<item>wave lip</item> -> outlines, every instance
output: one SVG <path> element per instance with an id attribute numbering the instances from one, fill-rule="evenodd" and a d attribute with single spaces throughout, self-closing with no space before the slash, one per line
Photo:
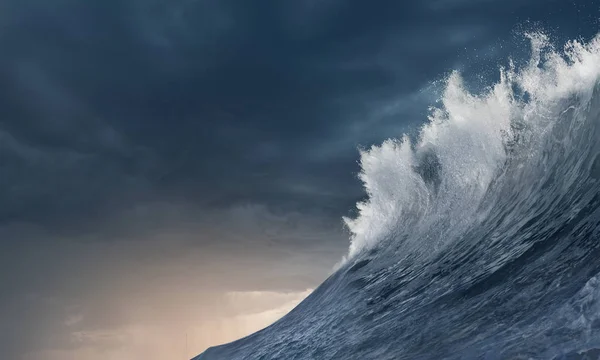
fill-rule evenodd
<path id="1" fill-rule="evenodd" d="M 597 275 L 600 268 L 600 35 L 586 43 L 571 40 L 560 52 L 553 48 L 544 34 L 528 34 L 533 49 L 529 64 L 519 69 L 511 63 L 501 70 L 500 80 L 481 94 L 470 94 L 458 72 L 448 76 L 440 107 L 433 109 L 417 140 L 393 139 L 361 152 L 362 179 L 369 199 L 358 204 L 359 216 L 345 220 L 352 234 L 348 256 L 340 269 L 289 314 L 270 327 L 241 340 L 207 350 L 202 359 L 331 359 L 350 358 L 373 359 L 549 358 L 596 357 L 600 339 L 600 287 Z"/>
<path id="2" fill-rule="evenodd" d="M 432 249 L 462 234 L 470 219 L 474 219 L 481 210 L 479 206 L 489 191 L 496 191 L 503 174 L 519 175 L 505 163 L 520 161 L 519 166 L 525 167 L 545 155 L 539 152 L 551 150 L 543 142 L 548 140 L 549 132 L 566 130 L 563 126 L 574 126 L 587 119 L 571 118 L 571 124 L 566 124 L 568 116 L 578 117 L 591 103 L 600 72 L 599 36 L 587 44 L 574 41 L 567 44 L 562 54 L 552 51 L 546 35 L 540 34 L 528 34 L 532 45 L 532 55 L 527 68 L 517 70 L 512 63 L 508 69 L 501 69 L 501 80 L 485 93 L 476 96 L 467 91 L 459 74 L 454 71 L 449 77 L 441 100 L 442 106 L 431 111 L 428 124 L 422 128 L 417 143 L 412 144 L 407 135 L 400 140 L 390 140 L 361 153 L 361 175 L 369 200 L 357 205 L 359 217 L 345 220 L 352 233 L 350 256 L 376 245 L 388 237 L 420 239 L 417 247 Z M 423 172 L 424 160 L 429 169 L 433 168 L 436 187 L 431 186 L 432 171 Z M 531 184 L 533 180 L 522 175 L 522 184 Z M 431 158 L 435 158 L 435 165 L 427 165 Z M 580 149 L 573 147 L 565 150 L 576 151 Z M 531 194 L 518 194 L 525 198 Z M 561 164 L 546 164 L 553 167 Z"/>

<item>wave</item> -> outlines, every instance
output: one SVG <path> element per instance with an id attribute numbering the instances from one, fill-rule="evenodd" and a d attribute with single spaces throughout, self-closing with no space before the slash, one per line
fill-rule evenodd
<path id="1" fill-rule="evenodd" d="M 405 136 L 401 139 L 390 139 L 361 153 L 362 179 L 369 199 L 358 204 L 358 217 L 344 219 L 352 234 L 348 256 L 341 268 L 294 310 L 271 327 L 233 343 L 207 350 L 202 359 L 343 359 L 578 358 L 594 356 L 600 349 L 600 196 L 600 35 L 588 42 L 570 41 L 560 51 L 554 48 L 543 33 L 527 34 L 531 42 L 531 59 L 520 69 L 512 63 L 500 70 L 500 80 L 480 94 L 469 93 L 459 72 L 448 75 L 440 106 L 431 109 L 428 123 L 422 128 L 416 142 Z"/>
<path id="2" fill-rule="evenodd" d="M 454 71 L 449 77 L 441 100 L 443 107 L 432 109 L 428 124 L 422 128 L 417 144 L 413 145 L 408 136 L 398 140 L 390 140 L 361 153 L 361 176 L 370 200 L 358 204 L 359 217 L 345 220 L 353 235 L 350 256 L 387 238 L 406 239 L 407 251 L 440 249 L 444 245 L 457 239 L 470 227 L 476 226 L 491 215 L 491 211 L 513 199 L 534 201 L 539 197 L 559 195 L 554 189 L 538 187 L 552 174 L 550 170 L 559 168 L 568 176 L 551 179 L 557 181 L 571 179 L 580 164 L 569 156 L 579 157 L 595 149 L 583 148 L 594 145 L 594 138 L 580 139 L 585 127 L 595 127 L 593 114 L 584 113 L 592 104 L 600 72 L 600 41 L 598 37 L 587 45 L 574 41 L 567 44 L 563 55 L 552 50 L 546 35 L 528 34 L 532 44 L 532 56 L 527 67 L 519 71 L 512 65 L 507 69 L 501 69 L 500 81 L 483 94 L 475 96 L 466 90 L 460 75 Z M 502 212 L 518 211 L 516 206 Z"/>

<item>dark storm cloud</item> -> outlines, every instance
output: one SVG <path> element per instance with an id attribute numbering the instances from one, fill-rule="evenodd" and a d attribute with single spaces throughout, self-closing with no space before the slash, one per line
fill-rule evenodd
<path id="1" fill-rule="evenodd" d="M 465 48 L 479 50 L 507 36 L 518 22 L 548 15 L 539 13 L 540 1 L 470 1 L 438 0 L 426 2 L 380 1 L 374 4 L 355 1 L 143 1 L 139 0 L 90 2 L 64 0 L 57 3 L 30 0 L 4 3 L 1 64 L 0 106 L 3 110 L 0 130 L 15 145 L 2 153 L 3 182 L 1 219 L 43 219 L 48 216 L 94 215 L 129 202 L 159 196 L 193 199 L 197 203 L 228 204 L 239 200 L 310 206 L 331 206 L 339 212 L 361 195 L 355 177 L 356 145 L 367 145 L 398 134 L 423 121 L 427 106 L 435 98 L 429 85 L 470 54 Z M 551 25 L 571 26 L 568 11 L 549 11 Z M 20 149 L 31 149 L 27 158 Z"/>

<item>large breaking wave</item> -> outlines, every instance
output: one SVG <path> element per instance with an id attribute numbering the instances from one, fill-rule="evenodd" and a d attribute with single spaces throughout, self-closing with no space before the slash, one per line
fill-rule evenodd
<path id="1" fill-rule="evenodd" d="M 358 217 L 345 220 L 353 235 L 346 263 L 299 306 L 274 325 L 239 341 L 206 350 L 201 359 L 509 359 L 597 358 L 600 353 L 600 229 L 600 35 L 587 43 L 572 41 L 559 51 L 554 49 L 543 34 L 529 34 L 533 53 L 527 65 L 519 69 L 511 63 L 501 71 L 500 81 L 479 95 L 468 92 L 458 72 L 448 76 L 440 107 L 431 109 L 429 120 L 414 143 L 406 136 L 399 140 L 388 140 L 361 153 L 362 178 L 369 200 L 358 204 Z"/>

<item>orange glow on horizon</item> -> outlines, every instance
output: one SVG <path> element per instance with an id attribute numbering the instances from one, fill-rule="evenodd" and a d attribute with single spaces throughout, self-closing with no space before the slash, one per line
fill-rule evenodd
<path id="1" fill-rule="evenodd" d="M 220 314 L 232 314 L 210 318 L 202 317 L 202 304 L 195 308 L 186 308 L 170 309 L 168 317 L 174 320 L 170 323 L 161 318 L 153 324 L 152 313 L 145 313 L 142 325 L 133 323 L 116 329 L 81 331 L 72 331 L 70 340 L 73 345 L 72 349 L 48 350 L 31 353 L 20 360 L 136 360 L 191 359 L 210 347 L 230 342 L 246 336 L 271 324 L 286 314 L 313 291 L 307 290 L 302 292 L 283 293 L 268 291 L 242 292 L 227 292 L 220 300 L 216 312 Z M 78 315 L 72 315 L 64 322 L 70 327 L 85 321 L 85 317 Z M 213 308 L 216 304 L 210 304 Z"/>

